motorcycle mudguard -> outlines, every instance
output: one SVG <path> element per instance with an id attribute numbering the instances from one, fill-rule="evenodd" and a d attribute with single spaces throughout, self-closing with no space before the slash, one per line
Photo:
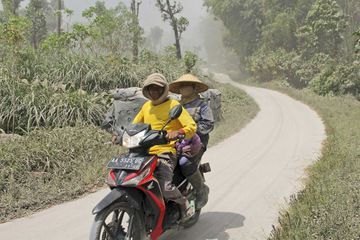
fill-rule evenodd
<path id="1" fill-rule="evenodd" d="M 92 214 L 96 214 L 100 212 L 117 200 L 123 196 L 128 201 L 131 206 L 137 209 L 140 209 L 140 204 L 141 198 L 140 193 L 136 190 L 131 191 L 131 189 L 127 189 L 125 190 L 117 188 L 113 188 L 111 192 L 104 197 L 94 208 L 92 211 Z"/>

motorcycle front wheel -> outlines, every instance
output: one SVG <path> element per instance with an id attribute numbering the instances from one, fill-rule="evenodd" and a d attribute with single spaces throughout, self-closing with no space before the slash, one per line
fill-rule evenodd
<path id="1" fill-rule="evenodd" d="M 131 208 L 127 202 L 115 202 L 95 216 L 95 219 L 91 229 L 90 240 L 142 240 L 146 239 L 145 232 L 145 228 L 141 217 L 139 211 L 133 208 Z"/>

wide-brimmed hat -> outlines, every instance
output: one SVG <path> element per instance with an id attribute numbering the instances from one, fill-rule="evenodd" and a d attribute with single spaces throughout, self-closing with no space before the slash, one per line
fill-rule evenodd
<path id="1" fill-rule="evenodd" d="M 169 84 L 169 90 L 174 93 L 180 94 L 180 88 L 183 84 L 188 83 L 194 84 L 197 93 L 200 93 L 205 91 L 208 90 L 208 86 L 204 83 L 200 81 L 197 77 L 191 74 L 184 74 L 186 75 L 182 75 L 180 78 Z"/>

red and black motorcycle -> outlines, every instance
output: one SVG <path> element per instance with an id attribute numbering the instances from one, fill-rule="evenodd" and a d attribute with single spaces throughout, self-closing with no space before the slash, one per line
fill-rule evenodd
<path id="1" fill-rule="evenodd" d="M 154 174 L 157 165 L 158 157 L 155 155 L 149 155 L 148 150 L 153 146 L 169 143 L 166 137 L 166 131 L 162 130 L 151 130 L 150 125 L 144 124 L 134 124 L 129 127 L 123 132 L 122 139 L 122 145 L 130 150 L 128 153 L 114 158 L 109 162 L 107 166 L 110 170 L 108 176 L 107 183 L 111 189 L 110 193 L 96 205 L 92 212 L 96 217 L 91 229 L 90 240 L 142 240 L 146 239 L 157 240 L 166 230 L 180 226 L 187 228 L 192 226 L 198 221 L 201 209 L 195 209 L 196 195 L 191 185 L 181 173 L 178 167 L 175 169 L 173 182 L 188 200 L 193 211 L 193 216 L 185 222 L 181 221 L 180 209 L 178 205 L 171 201 L 164 201 L 159 184 Z M 164 127 L 171 121 L 179 117 L 183 108 L 179 105 L 170 110 L 169 119 Z M 209 164 L 207 163 L 200 166 L 200 171 L 203 173 L 211 171 Z"/>

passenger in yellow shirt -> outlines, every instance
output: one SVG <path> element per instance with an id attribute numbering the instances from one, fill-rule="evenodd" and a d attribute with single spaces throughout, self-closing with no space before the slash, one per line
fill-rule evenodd
<path id="1" fill-rule="evenodd" d="M 142 108 L 133 121 L 133 123 L 141 123 L 150 124 L 153 130 L 161 130 L 168 118 L 168 114 L 171 108 L 181 103 L 168 97 L 169 87 L 167 80 L 162 74 L 155 73 L 152 74 L 145 80 L 143 88 L 143 95 L 150 100 L 144 104 Z M 190 217 L 187 211 L 189 204 L 187 200 L 176 187 L 172 184 L 173 172 L 177 163 L 175 144 L 175 141 L 171 141 L 167 144 L 154 146 L 150 149 L 149 153 L 158 155 L 160 157 L 158 166 L 156 172 L 156 176 L 159 182 L 164 198 L 176 202 L 181 206 L 182 214 L 182 220 L 184 221 Z M 186 110 L 184 110 L 178 119 L 171 121 L 165 128 L 169 140 L 175 140 L 180 135 L 184 134 L 186 138 L 191 138 L 196 131 L 196 124 L 192 118 Z"/>

